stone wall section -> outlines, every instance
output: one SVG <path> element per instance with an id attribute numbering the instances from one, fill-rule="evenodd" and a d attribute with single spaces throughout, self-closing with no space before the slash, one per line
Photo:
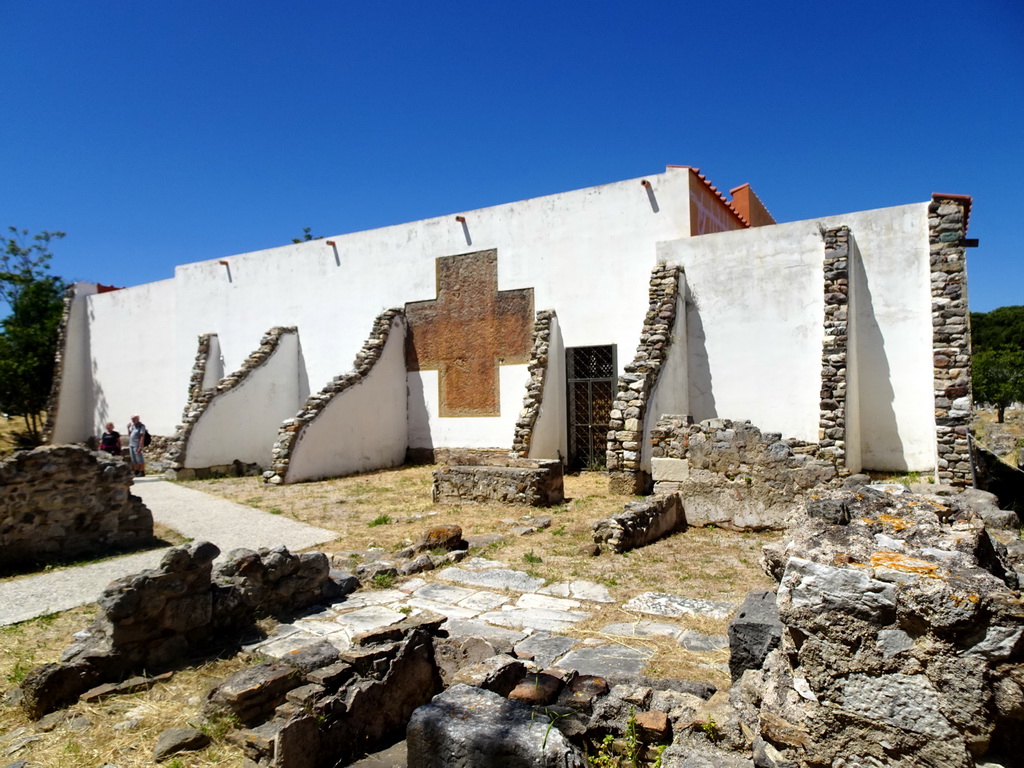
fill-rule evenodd
<path id="1" fill-rule="evenodd" d="M 649 544 L 686 527 L 686 520 L 682 502 L 677 492 L 663 495 L 657 494 L 640 500 L 627 503 L 622 512 L 593 524 L 593 536 L 595 543 L 606 546 L 618 554 Z"/>
<path id="2" fill-rule="evenodd" d="M 816 443 L 805 442 L 792 438 L 783 440 L 780 433 L 763 433 L 749 421 L 735 421 L 727 419 L 709 419 L 694 425 L 688 416 L 666 415 L 658 421 L 651 433 L 653 461 L 658 465 L 664 460 L 685 461 L 687 473 L 700 470 L 720 475 L 730 480 L 738 478 L 761 482 L 792 497 L 798 492 L 821 486 L 836 485 L 840 476 L 835 454 Z M 666 493 L 681 489 L 680 483 L 657 481 L 661 471 L 655 469 L 656 493 Z"/>
<path id="3" fill-rule="evenodd" d="M 548 362 L 551 326 L 556 313 L 552 310 L 542 310 L 537 312 L 532 335 L 531 353 L 528 368 L 530 378 L 523 404 L 516 426 L 512 449 L 510 453 L 511 458 L 528 458 L 534 429 L 542 405 Z"/>
<path id="4" fill-rule="evenodd" d="M 272 467 L 263 474 L 265 482 L 279 484 L 286 482 L 292 453 L 306 427 L 316 419 L 333 399 L 366 378 L 380 357 L 390 333 L 393 321 L 397 318 L 405 318 L 405 311 L 400 308 L 392 308 L 381 313 L 375 320 L 369 337 L 355 357 L 352 371 L 336 377 L 321 390 L 309 396 L 296 417 L 283 422 L 272 451 L 273 459 Z"/>
<path id="5" fill-rule="evenodd" d="M 472 466 L 445 466 L 433 471 L 433 499 L 435 503 L 496 502 L 537 506 L 548 506 L 562 503 L 564 499 L 563 465 L 560 460 L 545 460 L 511 459 L 503 466 L 486 465 Z"/>
<path id="6" fill-rule="evenodd" d="M 75 297 L 75 287 L 73 283 L 67 287 L 63 300 L 62 314 L 58 330 L 53 378 L 46 406 L 46 420 L 42 430 L 42 439 L 44 443 L 50 442 L 51 437 L 58 413 L 63 375 L 63 364 L 66 353 L 67 333 L 72 307 Z"/>
<path id="7" fill-rule="evenodd" d="M 75 701 L 82 692 L 102 683 L 117 681 L 133 673 L 171 668 L 185 659 L 237 646 L 244 633 L 251 631 L 256 620 L 267 617 L 286 618 L 311 605 L 334 602 L 358 586 L 354 578 L 330 570 L 327 556 L 319 552 L 293 554 L 283 547 L 259 550 L 235 549 L 215 568 L 213 562 L 221 550 L 207 541 L 169 549 L 157 567 L 113 581 L 99 596 L 97 619 L 63 653 L 59 664 L 45 664 L 28 674 L 22 684 L 22 706 L 33 719 Z"/>
<path id="8" fill-rule="evenodd" d="M 58 445 L 17 452 L 0 462 L 0 570 L 109 553 L 115 550 L 142 546 L 153 539 L 153 517 L 141 499 L 131 494 L 132 475 L 130 467 L 120 458 L 74 445 Z"/>
<path id="9" fill-rule="evenodd" d="M 643 429 L 648 399 L 656 384 L 659 372 L 670 347 L 675 323 L 679 281 L 679 267 L 674 264 L 661 264 L 652 269 L 649 292 L 649 305 L 636 353 L 632 362 L 626 365 L 618 381 L 618 390 L 610 415 L 606 460 L 612 492 L 631 495 L 644 491 L 647 483 L 641 468 L 641 443 L 645 438 Z"/>
<path id="10" fill-rule="evenodd" d="M 168 471 L 176 475 L 180 474 L 184 468 L 189 439 L 193 429 L 215 398 L 233 389 L 242 383 L 256 370 L 266 363 L 274 353 L 283 335 L 297 333 L 295 326 L 275 326 L 264 335 L 258 348 L 246 358 L 238 370 L 222 379 L 215 387 L 204 390 L 202 384 L 209 356 L 211 338 L 216 334 L 203 334 L 198 337 L 198 351 L 189 382 L 189 396 L 181 424 L 173 437 L 168 439 L 164 458 L 169 464 Z"/>
<path id="11" fill-rule="evenodd" d="M 929 230 L 933 332 L 934 387 L 937 447 L 937 473 L 939 482 L 961 487 L 972 485 L 972 477 L 969 432 L 973 409 L 969 312 L 967 296 L 965 247 L 963 241 L 966 233 L 971 201 L 969 197 L 934 195 L 929 207 Z"/>
<path id="12" fill-rule="evenodd" d="M 834 458 L 837 469 L 841 474 L 847 474 L 846 462 L 847 378 L 848 365 L 849 279 L 850 231 L 846 226 L 822 232 L 825 245 L 824 272 L 824 335 L 822 351 L 819 434 L 819 455 L 830 455 Z"/>

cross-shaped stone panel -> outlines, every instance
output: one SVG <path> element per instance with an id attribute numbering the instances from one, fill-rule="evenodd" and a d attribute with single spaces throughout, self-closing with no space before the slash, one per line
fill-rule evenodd
<path id="1" fill-rule="evenodd" d="M 437 299 L 407 303 L 406 314 L 409 329 L 406 339 L 406 357 L 408 370 L 437 370 L 439 374 L 439 416 L 500 416 L 500 397 L 499 364 L 527 364 L 530 358 L 533 317 L 533 288 L 497 291 L 497 254 L 494 249 L 480 252 L 438 258 L 436 262 L 437 278 Z"/>

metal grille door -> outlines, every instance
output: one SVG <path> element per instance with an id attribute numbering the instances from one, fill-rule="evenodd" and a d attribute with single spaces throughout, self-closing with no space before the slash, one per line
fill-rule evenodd
<path id="1" fill-rule="evenodd" d="M 616 373 L 615 346 L 569 347 L 566 352 L 568 411 L 569 463 L 572 468 L 596 469 L 604 467 L 607 442 L 608 423 L 616 388 Z"/>

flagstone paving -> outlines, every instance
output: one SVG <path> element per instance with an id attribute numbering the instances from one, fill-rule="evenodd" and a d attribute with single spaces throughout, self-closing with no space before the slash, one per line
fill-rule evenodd
<path id="1" fill-rule="evenodd" d="M 278 627 L 266 640 L 245 647 L 249 651 L 277 659 L 325 640 L 341 650 L 350 648 L 358 635 L 381 630 L 428 611 L 448 618 L 443 627 L 451 637 L 478 637 L 514 650 L 519 657 L 533 660 L 540 667 L 557 666 L 589 674 L 608 675 L 639 674 L 654 651 L 628 646 L 628 638 L 665 636 L 674 640 L 682 647 L 693 652 L 712 652 L 729 646 L 725 636 L 708 636 L 673 623 L 646 620 L 605 625 L 601 631 L 602 639 L 580 639 L 565 635 L 599 608 L 614 601 L 603 586 L 580 580 L 546 585 L 543 579 L 507 567 L 504 563 L 474 557 L 456 566 L 406 581 L 395 588 L 356 592 L 345 600 Z M 625 609 L 670 618 L 696 614 L 723 618 L 735 610 L 732 604 L 657 593 L 646 593 L 626 602 Z M 517 598 L 493 590 L 521 593 Z"/>

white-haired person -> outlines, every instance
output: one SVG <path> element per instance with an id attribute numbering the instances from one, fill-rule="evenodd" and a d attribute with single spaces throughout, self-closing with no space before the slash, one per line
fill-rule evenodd
<path id="1" fill-rule="evenodd" d="M 132 416 L 128 428 L 128 437 L 130 460 L 134 476 L 142 478 L 145 474 L 145 462 L 144 451 L 145 447 L 147 430 L 144 424 L 140 420 L 140 418 L 137 414 Z"/>

